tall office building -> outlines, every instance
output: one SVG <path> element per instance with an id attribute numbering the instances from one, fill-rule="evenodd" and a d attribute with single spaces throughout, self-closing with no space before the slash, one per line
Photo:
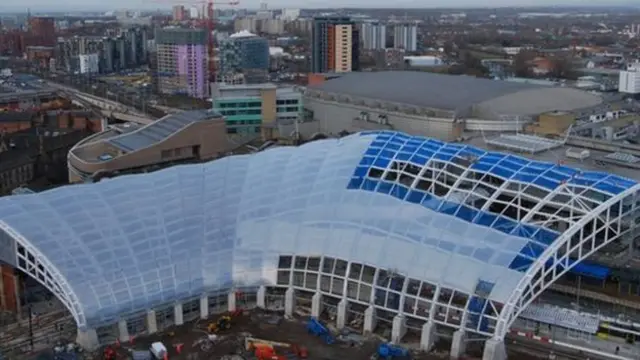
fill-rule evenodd
<path id="1" fill-rule="evenodd" d="M 386 25 L 374 22 L 365 22 L 361 24 L 360 33 L 362 44 L 363 49 L 370 50 L 382 50 L 386 48 Z"/>
<path id="2" fill-rule="evenodd" d="M 620 71 L 619 78 L 619 92 L 622 93 L 631 94 L 635 95 L 640 94 L 640 62 L 635 62 L 637 63 L 630 64 L 625 71 Z"/>
<path id="3" fill-rule="evenodd" d="M 182 21 L 187 20 L 189 16 L 189 12 L 187 11 L 183 5 L 174 5 L 172 9 L 172 19 L 175 21 Z"/>
<path id="4" fill-rule="evenodd" d="M 318 17 L 313 19 L 312 34 L 312 48 L 311 71 L 315 73 L 336 72 L 344 72 L 357 71 L 359 68 L 359 51 L 360 44 L 359 37 L 359 33 L 354 22 L 349 17 Z"/>
<path id="5" fill-rule="evenodd" d="M 155 39 L 156 45 L 158 88 L 159 92 L 166 94 L 181 94 L 199 98 L 207 98 L 209 93 L 208 76 L 207 34 L 205 29 L 164 28 L 156 30 Z"/>
<path id="6" fill-rule="evenodd" d="M 245 80 L 249 83 L 259 83 L 267 80 L 269 65 L 269 47 L 268 40 L 258 36 L 245 30 L 231 35 L 220 43 L 219 53 L 220 63 L 220 76 L 230 76 L 236 74 L 244 74 Z"/>
<path id="7" fill-rule="evenodd" d="M 56 45 L 55 28 L 55 22 L 54 18 L 48 17 L 33 17 L 29 19 L 29 31 L 26 42 L 28 46 L 45 46 L 52 47 Z"/>
<path id="8" fill-rule="evenodd" d="M 417 51 L 417 24 L 396 24 L 394 27 L 394 48 L 399 49 L 403 49 L 407 51 Z"/>

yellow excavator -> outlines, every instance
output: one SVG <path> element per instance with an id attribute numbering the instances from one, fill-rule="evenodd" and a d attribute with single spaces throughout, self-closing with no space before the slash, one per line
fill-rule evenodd
<path id="1" fill-rule="evenodd" d="M 207 328 L 209 333 L 215 333 L 223 330 L 227 330 L 231 328 L 231 317 L 229 316 L 222 316 L 215 321 L 216 322 L 209 323 Z"/>

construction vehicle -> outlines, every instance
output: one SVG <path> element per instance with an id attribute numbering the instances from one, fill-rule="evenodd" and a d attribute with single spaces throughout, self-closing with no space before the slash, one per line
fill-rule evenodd
<path id="1" fill-rule="evenodd" d="M 301 359 L 307 359 L 308 357 L 308 351 L 306 347 L 300 346 L 296 344 L 292 344 L 291 347 L 291 352 L 295 355 Z"/>
<path id="2" fill-rule="evenodd" d="M 387 360 L 394 359 L 409 359 L 409 351 L 405 348 L 389 343 L 383 343 L 378 347 L 377 352 L 378 358 Z"/>
<path id="3" fill-rule="evenodd" d="M 279 349 L 284 353 L 292 354 L 300 359 L 304 359 L 308 358 L 308 352 L 307 348 L 296 344 L 284 343 L 249 337 L 245 337 L 245 350 L 251 352 L 255 352 L 257 357 L 260 358 L 257 354 L 259 353 L 266 357 L 264 359 L 272 359 L 267 356 L 275 356 L 278 358 L 277 350 Z"/>
<path id="4" fill-rule="evenodd" d="M 221 317 L 216 320 L 216 321 L 209 324 L 207 328 L 209 332 L 209 333 L 213 333 L 218 332 L 223 330 L 227 330 L 231 328 L 231 322 L 232 318 L 229 316 L 221 316 Z"/>
<path id="5" fill-rule="evenodd" d="M 308 332 L 316 336 L 320 337 L 324 340 L 326 344 L 333 344 L 335 341 L 334 337 L 331 334 L 327 327 L 322 324 L 317 318 L 311 317 L 307 325 Z"/>
<path id="6" fill-rule="evenodd" d="M 275 351 L 276 350 L 271 347 L 265 346 L 261 346 L 263 347 L 257 347 L 255 350 L 255 357 L 259 360 L 287 360 L 287 358 L 283 356 L 279 355 L 277 355 Z"/>
<path id="7" fill-rule="evenodd" d="M 278 342 L 262 339 L 250 337 L 245 337 L 245 351 L 252 351 L 259 347 L 266 347 L 273 348 L 278 347 L 285 348 L 289 348 L 292 344 Z"/>

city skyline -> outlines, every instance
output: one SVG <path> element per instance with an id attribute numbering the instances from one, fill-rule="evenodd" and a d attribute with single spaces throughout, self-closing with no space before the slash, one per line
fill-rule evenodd
<path id="1" fill-rule="evenodd" d="M 269 9 L 290 8 L 306 8 L 315 9 L 340 7 L 345 8 L 484 8 L 525 7 L 546 7 L 577 6 L 586 7 L 617 6 L 629 6 L 638 7 L 634 2 L 625 0 L 595 2 L 588 0 L 564 0 L 560 2 L 549 0 L 493 0 L 483 4 L 485 6 L 479 6 L 478 2 L 471 0 L 456 0 L 452 1 L 434 0 L 418 3 L 413 0 L 400 0 L 392 3 L 377 1 L 351 0 L 347 2 L 339 1 L 327 1 L 317 0 L 305 1 L 303 6 L 298 2 L 283 0 L 268 1 Z M 53 4 L 46 0 L 29 0 L 25 1 L 13 0 L 4 0 L 0 6 L 0 12 L 26 12 L 28 8 L 33 12 L 104 11 L 114 11 L 120 9 L 142 10 L 169 9 L 174 5 L 181 5 L 180 1 L 162 3 L 143 0 L 134 1 L 116 0 L 107 3 L 96 1 L 68 0 L 62 3 Z M 262 1 L 258 0 L 240 1 L 238 8 L 258 9 Z M 189 1 L 185 1 L 184 6 L 193 6 Z M 227 4 L 220 7 L 227 8 Z"/>

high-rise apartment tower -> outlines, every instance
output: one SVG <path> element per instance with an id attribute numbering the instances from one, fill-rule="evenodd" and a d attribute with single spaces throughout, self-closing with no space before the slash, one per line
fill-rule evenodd
<path id="1" fill-rule="evenodd" d="M 207 98 L 209 91 L 208 80 L 209 76 L 208 71 L 207 34 L 205 29 L 163 28 L 156 31 L 155 39 L 156 45 L 158 88 L 159 92 L 167 94 L 183 94 L 198 98 Z"/>
<path id="2" fill-rule="evenodd" d="M 373 22 L 363 22 L 361 26 L 360 34 L 362 42 L 362 48 L 368 50 L 382 50 L 386 48 L 386 25 L 384 24 Z"/>
<path id="3" fill-rule="evenodd" d="M 346 72 L 357 71 L 359 68 L 359 34 L 354 21 L 347 17 L 318 17 L 313 19 L 312 34 L 312 46 L 311 71 L 315 73 L 338 72 Z"/>
<path id="4" fill-rule="evenodd" d="M 394 48 L 403 49 L 410 52 L 417 51 L 417 24 L 396 24 L 394 27 Z"/>

